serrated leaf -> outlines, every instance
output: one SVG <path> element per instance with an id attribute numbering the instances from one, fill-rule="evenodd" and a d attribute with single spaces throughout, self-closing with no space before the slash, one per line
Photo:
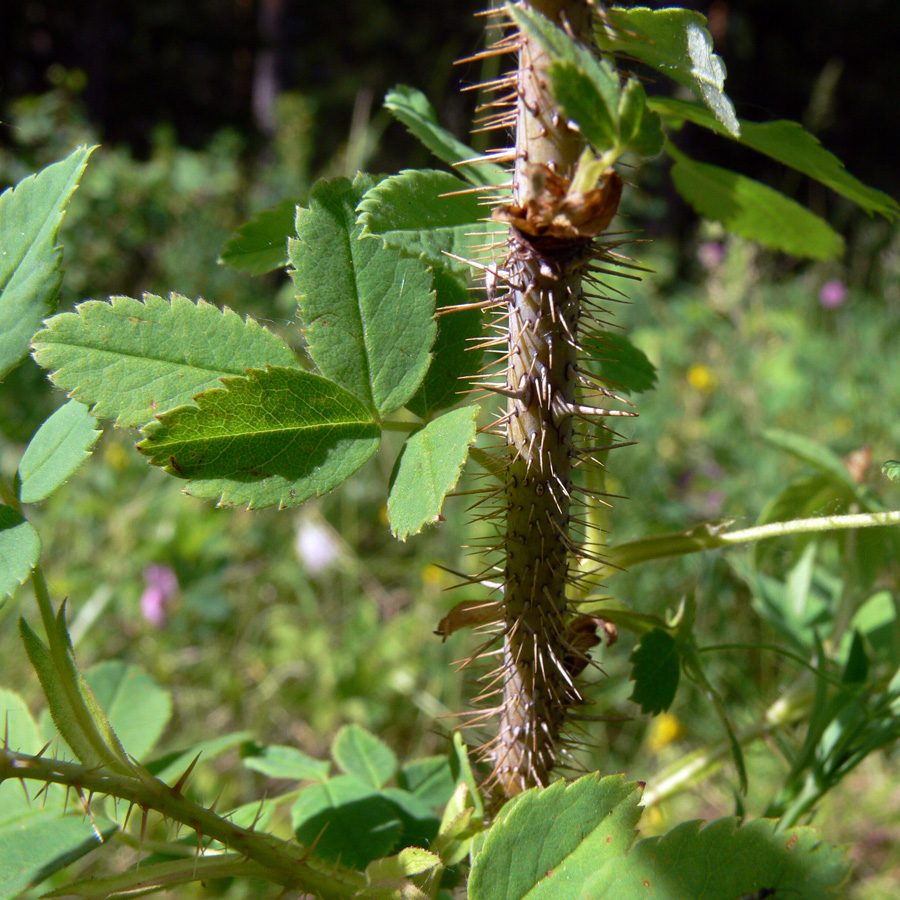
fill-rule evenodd
<path id="1" fill-rule="evenodd" d="M 190 494 L 229 505 L 246 504 L 252 508 L 274 505 L 291 506 L 332 490 L 371 457 L 380 443 L 380 430 L 363 404 L 347 391 L 327 379 L 297 368 L 270 368 L 265 371 L 249 370 L 247 377 L 221 379 L 225 389 L 205 392 L 194 397 L 198 406 L 183 406 L 160 416 L 144 430 L 146 436 L 137 448 L 169 473 L 189 480 L 184 490 Z"/>
<path id="2" fill-rule="evenodd" d="M 52 311 L 63 275 L 61 267 L 63 251 L 57 244 L 59 230 L 67 203 L 76 189 L 93 149 L 81 146 L 66 158 L 25 179 L 0 195 L 0 380 L 27 355 L 29 342 L 45 316 Z"/>
<path id="3" fill-rule="evenodd" d="M 98 664 L 84 673 L 85 679 L 113 729 L 130 755 L 137 759 L 143 759 L 157 743 L 170 719 L 172 708 L 172 700 L 170 692 L 161 687 L 151 676 L 138 667 L 119 660 L 110 660 Z"/>
<path id="4" fill-rule="evenodd" d="M 274 778 L 296 780 L 322 780 L 327 778 L 330 767 L 329 761 L 316 759 L 291 746 L 269 745 L 256 755 L 243 757 L 243 764 L 248 768 Z"/>
<path id="5" fill-rule="evenodd" d="M 436 333 L 430 271 L 422 260 L 403 257 L 398 251 L 371 239 L 360 239 L 362 225 L 357 221 L 356 207 L 373 184 L 373 178 L 359 174 L 352 184 L 346 178 L 316 183 L 311 192 L 309 209 L 298 208 L 296 224 L 298 238 L 290 240 L 289 251 L 309 352 L 321 373 L 346 389 L 381 416 L 401 407 L 414 394 L 427 370 Z"/>
<path id="6" fill-rule="evenodd" d="M 423 419 L 431 418 L 435 412 L 455 405 L 469 388 L 468 380 L 478 374 L 482 367 L 483 353 L 481 349 L 473 346 L 473 339 L 483 333 L 481 309 L 469 308 L 442 313 L 437 316 L 438 332 L 433 348 L 432 362 L 419 388 L 406 404 L 406 408 Z M 456 279 L 442 272 L 435 272 L 433 284 L 439 309 L 455 307 L 473 302 L 465 286 Z"/>
<path id="7" fill-rule="evenodd" d="M 825 260 L 839 257 L 844 251 L 844 240 L 822 219 L 789 198 L 759 182 L 723 168 L 691 160 L 668 144 L 667 149 L 675 161 L 671 175 L 676 188 L 697 213 L 713 221 L 718 221 L 729 231 L 775 250 L 803 257 Z"/>
<path id="8" fill-rule="evenodd" d="M 176 293 L 168 300 L 146 293 L 142 302 L 128 297 L 112 297 L 110 302 L 89 301 L 78 306 L 75 313 L 63 313 L 48 320 L 32 342 L 34 359 L 51 373 L 51 380 L 77 400 L 91 405 L 94 416 L 116 419 L 116 424 L 124 427 L 145 425 L 156 414 L 189 402 L 196 393 L 218 386 L 220 378 L 268 365 L 299 366 L 296 356 L 282 340 L 251 319 L 243 320 L 229 309 L 220 310 L 201 300 L 195 303 Z"/>
<path id="9" fill-rule="evenodd" d="M 397 175 L 386 178 L 367 191 L 358 207 L 363 236 L 377 236 L 387 245 L 400 251 L 405 255 L 422 259 L 431 265 L 465 275 L 471 274 L 472 268 L 467 262 L 452 258 L 449 253 L 466 260 L 475 257 L 475 248 L 489 241 L 484 232 L 508 230 L 500 224 L 481 221 L 489 216 L 489 209 L 482 204 L 477 193 L 457 193 L 466 188 L 466 184 L 454 175 L 436 170 L 405 170 Z"/>
<path id="10" fill-rule="evenodd" d="M 642 393 L 654 388 L 656 381 L 656 369 L 643 352 L 632 344 L 626 336 L 610 332 L 600 332 L 592 334 L 587 334 L 578 339 L 586 351 L 582 364 L 590 371 L 606 380 L 617 391 Z"/>
<path id="11" fill-rule="evenodd" d="M 306 787 L 292 807 L 292 825 L 298 840 L 307 846 L 315 846 L 315 857 L 362 870 L 370 861 L 388 855 L 397 844 L 403 831 L 401 812 L 398 806 L 369 784 L 351 776 L 343 775 Z"/>
<path id="12" fill-rule="evenodd" d="M 344 773 L 353 776 L 377 789 L 381 788 L 397 772 L 398 762 L 392 750 L 377 737 L 358 725 L 348 725 L 341 728 L 335 737 L 331 747 L 331 755 L 335 762 Z"/>
<path id="13" fill-rule="evenodd" d="M 632 652 L 629 660 L 632 666 L 631 680 L 635 683 L 630 700 L 641 705 L 642 712 L 656 715 L 668 709 L 673 701 L 676 694 L 680 676 L 680 660 L 676 643 L 670 634 L 660 629 L 654 629 L 642 636 L 640 642 Z"/>
<path id="14" fill-rule="evenodd" d="M 623 54 L 637 59 L 692 90 L 711 110 L 727 131 L 736 137 L 740 134 L 740 127 L 730 100 L 724 93 L 725 65 L 713 51 L 713 44 L 704 15 L 679 8 L 652 10 L 643 6 L 631 9 L 609 8 L 604 18 L 608 24 L 601 24 L 595 34 L 602 51 Z"/>
<path id="15" fill-rule="evenodd" d="M 296 211 L 299 200 L 285 199 L 272 208 L 260 212 L 239 228 L 225 244 L 218 261 L 235 269 L 253 274 L 262 274 L 286 266 L 288 261 L 287 242 L 293 236 Z"/>
<path id="16" fill-rule="evenodd" d="M 865 209 L 869 214 L 878 213 L 893 221 L 900 213 L 900 207 L 896 200 L 883 192 L 867 186 L 846 171 L 840 159 L 822 146 L 818 139 L 795 122 L 783 120 L 761 123 L 740 120 L 740 143 L 772 158 L 816 180 Z M 705 109 L 694 103 L 673 98 L 655 97 L 648 101 L 650 107 L 671 118 L 689 121 L 715 131 L 727 137 L 735 137 Z"/>
<path id="17" fill-rule="evenodd" d="M 9 595 L 29 576 L 40 558 L 41 544 L 37 531 L 17 512 L 6 506 L 0 506 L 0 599 Z"/>
<path id="18" fill-rule="evenodd" d="M 439 125 L 435 111 L 423 93 L 411 87 L 399 85 L 388 92 L 385 98 L 384 105 L 401 123 L 437 157 L 448 164 L 452 165 L 480 156 L 475 150 L 458 140 Z M 458 167 L 459 174 L 472 185 L 499 185 L 509 181 L 509 175 L 502 167 L 489 163 L 475 165 L 463 165 Z"/>
<path id="19" fill-rule="evenodd" d="M 438 520 L 445 497 L 456 485 L 468 455 L 469 447 L 476 437 L 475 421 L 480 408 L 471 406 L 455 410 L 432 421 L 409 438 L 404 447 L 398 473 L 393 485 L 388 502 L 388 516 L 393 534 L 401 540 L 420 532 L 424 526 Z"/>
<path id="20" fill-rule="evenodd" d="M 593 876 L 579 900 L 645 900 L 649 895 L 664 900 L 717 900 L 764 896 L 796 898 L 800 900 L 822 900 L 835 896 L 847 872 L 847 864 L 840 853 L 822 842 L 819 833 L 810 828 L 794 828 L 776 832 L 776 820 L 756 820 L 739 827 L 737 819 L 720 819 L 702 828 L 700 822 L 685 822 L 661 837 L 647 838 L 637 843 L 626 855 L 613 859 Z M 765 888 L 770 894 L 759 895 Z"/>
<path id="21" fill-rule="evenodd" d="M 73 400 L 59 409 L 44 422 L 29 444 L 19 464 L 18 471 L 20 482 L 19 500 L 24 503 L 32 503 L 45 499 L 67 480 L 90 455 L 94 444 L 102 432 L 98 429 L 96 420 L 85 405 Z"/>
<path id="22" fill-rule="evenodd" d="M 101 829 L 102 838 L 96 834 L 90 820 L 81 814 L 61 815 L 57 812 L 35 808 L 21 819 L 0 826 L 0 900 L 10 900 L 19 896 L 30 885 L 39 883 L 60 869 L 71 864 L 89 852 L 103 845 L 103 841 L 116 831 L 118 827 L 103 823 Z"/>
<path id="23" fill-rule="evenodd" d="M 565 900 L 576 897 L 582 884 L 603 862 L 624 853 L 633 840 L 635 825 L 639 818 L 640 787 L 616 775 L 599 779 L 594 774 L 585 776 L 570 784 L 559 781 L 544 789 L 532 789 L 517 798 L 512 810 L 492 826 L 473 864 L 469 885 L 469 900 Z"/>

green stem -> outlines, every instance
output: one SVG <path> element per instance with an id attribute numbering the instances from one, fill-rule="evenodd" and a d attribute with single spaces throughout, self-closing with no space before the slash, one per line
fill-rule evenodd
<path id="1" fill-rule="evenodd" d="M 598 567 L 587 573 L 594 586 L 617 572 L 648 561 L 744 544 L 766 539 L 810 532 L 824 532 L 860 528 L 900 525 L 900 511 L 890 511 L 828 516 L 771 523 L 731 532 L 723 532 L 730 522 L 718 525 L 705 524 L 687 532 L 652 536 L 612 547 L 608 551 L 607 565 Z"/>
<path id="2" fill-rule="evenodd" d="M 309 850 L 298 844 L 286 842 L 265 833 L 258 833 L 238 826 L 185 797 L 182 793 L 138 768 L 135 776 L 119 774 L 102 768 L 90 768 L 74 763 L 17 753 L 5 748 L 0 753 L 0 782 L 10 778 L 26 779 L 80 788 L 83 792 L 115 797 L 146 810 L 152 809 L 169 819 L 180 823 L 204 837 L 211 838 L 262 867 L 266 877 L 273 882 L 328 898 L 352 898 L 366 885 L 362 874 L 325 863 L 313 866 L 309 859 Z"/>

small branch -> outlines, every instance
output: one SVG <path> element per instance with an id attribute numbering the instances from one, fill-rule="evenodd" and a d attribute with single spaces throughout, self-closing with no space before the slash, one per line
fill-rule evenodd
<path id="1" fill-rule="evenodd" d="M 163 816 L 216 841 L 265 870 L 264 877 L 273 882 L 330 899 L 341 900 L 355 896 L 365 885 L 365 877 L 360 873 L 321 862 L 314 865 L 309 858 L 309 850 L 300 845 L 241 827 L 190 800 L 167 784 L 136 767 L 134 776 L 124 775 L 100 768 L 89 769 L 79 764 L 18 753 L 4 748 L 0 753 L 0 782 L 11 778 L 26 779 L 80 788 L 84 792 L 115 797 L 146 810 L 151 808 Z"/>

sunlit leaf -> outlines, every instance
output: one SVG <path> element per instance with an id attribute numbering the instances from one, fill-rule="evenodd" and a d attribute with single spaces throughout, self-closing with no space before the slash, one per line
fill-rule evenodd
<path id="1" fill-rule="evenodd" d="M 840 257 L 844 248 L 843 239 L 825 221 L 789 198 L 759 182 L 718 166 L 692 161 L 669 144 L 666 148 L 675 161 L 671 176 L 678 191 L 698 214 L 722 224 L 727 231 L 758 242 L 771 249 L 803 257 L 825 260 Z"/>
<path id="2" fill-rule="evenodd" d="M 45 499 L 67 480 L 90 455 L 94 444 L 101 434 L 97 421 L 83 404 L 73 400 L 58 410 L 46 420 L 30 442 L 19 464 L 18 474 L 21 484 L 19 496 L 22 503 L 32 503 Z"/>
<path id="3" fill-rule="evenodd" d="M 188 481 L 185 490 L 194 496 L 218 500 L 220 504 L 246 504 L 251 507 L 295 505 L 331 490 L 359 468 L 377 449 L 381 435 L 368 410 L 352 394 L 325 378 L 299 369 L 273 367 L 265 371 L 249 370 L 247 378 L 223 378 L 224 390 L 211 390 L 195 396 L 196 406 L 183 406 L 164 414 L 145 429 L 145 439 L 137 447 L 151 462 Z"/>
<path id="4" fill-rule="evenodd" d="M 468 454 L 468 450 L 476 435 L 475 421 L 479 408 L 470 406 L 455 410 L 432 421 L 407 440 L 388 503 L 388 515 L 394 535 L 401 540 L 418 533 L 424 526 L 437 520 L 447 493 L 455 487 Z"/>
<path id="5" fill-rule="evenodd" d="M 191 401 L 194 394 L 217 386 L 222 376 L 242 374 L 247 368 L 270 366 L 299 366 L 296 356 L 281 339 L 251 319 L 244 320 L 229 309 L 220 310 L 201 300 L 196 303 L 180 295 L 172 293 L 170 301 L 147 293 L 142 302 L 128 297 L 113 297 L 110 302 L 89 301 L 78 306 L 75 312 L 53 316 L 32 341 L 34 359 L 51 373 L 51 380 L 77 400 L 93 406 L 92 413 L 100 418 L 114 418 L 119 426 L 145 425 L 156 414 Z"/>
<path id="6" fill-rule="evenodd" d="M 41 544 L 37 530 L 19 514 L 8 506 L 0 506 L 0 599 L 13 593 L 18 586 L 28 577 L 39 560 L 41 551 Z"/>
<path id="7" fill-rule="evenodd" d="M 374 239 L 361 239 L 362 225 L 357 222 L 356 207 L 373 184 L 373 178 L 359 174 L 352 184 L 346 179 L 318 182 L 311 191 L 309 209 L 297 209 L 297 239 L 290 241 L 289 251 L 309 353 L 322 374 L 347 390 L 380 415 L 386 415 L 403 405 L 417 389 L 431 361 L 430 351 L 436 335 L 431 273 L 424 261 L 408 257 Z"/>
<path id="8" fill-rule="evenodd" d="M 65 159 L 29 177 L 0 195 L 0 380 L 27 355 L 29 341 L 40 326 L 42 319 L 52 311 L 63 275 L 61 267 L 63 251 L 57 244 L 59 230 L 67 204 L 77 187 L 93 148 L 79 147 Z"/>

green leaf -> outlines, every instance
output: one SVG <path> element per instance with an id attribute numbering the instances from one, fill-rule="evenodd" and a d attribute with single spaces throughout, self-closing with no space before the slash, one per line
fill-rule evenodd
<path id="1" fill-rule="evenodd" d="M 89 301 L 80 305 L 75 313 L 65 313 L 51 318 L 32 341 L 35 361 L 52 372 L 51 380 L 79 401 L 93 405 L 92 413 L 100 418 L 116 417 L 116 424 L 124 427 L 145 425 L 156 414 L 189 402 L 196 393 L 218 386 L 220 378 L 268 365 L 299 366 L 296 356 L 281 339 L 250 319 L 244 320 L 227 308 L 221 311 L 202 300 L 195 303 L 176 293 L 168 300 L 146 293 L 142 302 L 128 297 L 112 297 L 110 302 Z"/>
<path id="2" fill-rule="evenodd" d="M 768 429 L 762 434 L 765 442 L 789 453 L 798 459 L 813 466 L 829 476 L 836 483 L 856 493 L 857 485 L 841 458 L 827 447 L 801 435 L 779 429 Z"/>
<path id="3" fill-rule="evenodd" d="M 41 551 L 41 543 L 37 532 L 32 525 L 23 518 L 21 514 L 6 506 L 0 506 L 0 599 L 12 594 L 18 586 L 28 577 L 39 560 Z"/>
<path id="4" fill-rule="evenodd" d="M 623 335 L 611 332 L 599 332 L 578 337 L 586 352 L 582 363 L 587 369 L 605 380 L 619 392 L 630 392 L 643 393 L 654 388 L 656 381 L 656 369 L 643 352 L 636 347 Z"/>
<path id="5" fill-rule="evenodd" d="M 665 136 L 660 118 L 657 114 L 648 108 L 646 93 L 643 86 L 639 80 L 631 77 L 626 84 L 619 102 L 619 120 L 620 140 L 623 145 L 637 155 L 648 158 L 657 156 L 663 149 L 665 142 Z"/>
<path id="6" fill-rule="evenodd" d="M 324 780 L 328 775 L 330 764 L 327 760 L 316 759 L 291 746 L 271 745 L 262 749 L 259 754 L 243 757 L 243 764 L 248 768 L 274 778 L 296 780 Z"/>
<path id="7" fill-rule="evenodd" d="M 453 795 L 456 785 L 448 758 L 444 756 L 433 756 L 413 760 L 403 765 L 398 775 L 398 784 L 400 788 L 413 794 L 429 808 L 444 807 Z"/>
<path id="8" fill-rule="evenodd" d="M 377 236 L 388 246 L 401 251 L 404 255 L 419 258 L 432 265 L 466 275 L 471 274 L 472 268 L 467 262 L 453 259 L 448 253 L 466 260 L 475 258 L 477 248 L 490 241 L 485 232 L 499 233 L 509 229 L 497 223 L 485 222 L 490 212 L 475 193 L 457 193 L 467 188 L 466 184 L 454 175 L 436 170 L 405 170 L 397 175 L 386 178 L 367 191 L 358 207 L 363 236 Z"/>
<path id="9" fill-rule="evenodd" d="M 895 481 L 900 480 L 900 461 L 896 460 L 887 460 L 881 467 L 882 474 L 890 480 Z"/>
<path id="10" fill-rule="evenodd" d="M 778 251 L 821 260 L 836 258 L 843 254 L 844 240 L 822 219 L 789 198 L 757 181 L 719 167 L 690 160 L 669 144 L 666 149 L 675 161 L 672 176 L 676 189 L 699 214 L 711 220 L 720 222 L 729 231 Z"/>
<path id="11" fill-rule="evenodd" d="M 172 701 L 170 693 L 158 685 L 151 676 L 136 666 L 117 660 L 110 660 L 94 666 L 86 672 L 84 677 L 96 700 L 103 709 L 110 724 L 131 756 L 142 760 L 156 744 L 169 721 L 172 710 Z"/>
<path id="12" fill-rule="evenodd" d="M 702 823 L 694 821 L 681 824 L 663 836 L 641 840 L 625 855 L 614 859 L 593 875 L 579 900 L 644 900 L 649 896 L 671 900 L 728 900 L 760 896 L 760 890 L 768 889 L 775 898 L 789 897 L 798 900 L 822 900 L 835 897 L 848 869 L 842 854 L 822 842 L 818 832 L 810 828 L 794 828 L 777 832 L 776 820 L 756 820 L 739 827 L 737 819 L 719 819 L 701 828 Z"/>
<path id="13" fill-rule="evenodd" d="M 322 373 L 358 397 L 368 407 L 383 416 L 401 407 L 417 389 L 428 368 L 436 332 L 431 273 L 423 261 L 406 257 L 374 240 L 360 240 L 362 225 L 356 221 L 356 207 L 373 182 L 369 176 L 358 175 L 352 184 L 346 179 L 317 183 L 312 189 L 309 208 L 297 211 L 297 240 L 290 240 L 289 251 L 310 355 Z"/>
<path id="14" fill-rule="evenodd" d="M 18 498 L 24 503 L 32 503 L 45 499 L 67 480 L 90 455 L 94 444 L 102 433 L 97 427 L 97 422 L 85 405 L 73 400 L 63 406 L 46 420 L 30 442 L 19 464 L 18 473 L 21 484 Z"/>
<path id="15" fill-rule="evenodd" d="M 523 6 L 508 5 L 507 10 L 522 32 L 538 42 L 551 54 L 552 61 L 548 69 L 551 81 L 551 92 L 568 117 L 576 121 L 583 135 L 600 153 L 616 145 L 618 138 L 619 82 L 616 73 L 605 60 L 598 60 L 589 49 L 572 40 L 563 29 L 556 26 L 540 13 Z"/>
<path id="16" fill-rule="evenodd" d="M 475 421 L 480 408 L 470 406 L 453 411 L 432 421 L 409 438 L 405 444 L 397 476 L 392 487 L 388 503 L 388 516 L 393 534 L 401 540 L 420 532 L 424 526 L 438 520 L 446 494 L 455 487 L 468 455 L 469 447 L 476 437 Z"/>
<path id="17" fill-rule="evenodd" d="M 726 72 L 724 63 L 713 51 L 713 45 L 705 17 L 699 13 L 677 8 L 654 10 L 644 7 L 629 9 L 609 8 L 605 17 L 607 24 L 600 24 L 596 34 L 599 46 L 605 52 L 623 54 L 637 59 L 692 90 L 710 109 L 728 132 L 738 138 L 740 127 L 731 102 L 723 91 Z"/>
<path id="18" fill-rule="evenodd" d="M 64 160 L 49 166 L 0 194 L 0 330 L 0 379 L 4 378 L 27 354 L 29 342 L 43 319 L 53 308 L 63 275 L 61 267 L 63 251 L 57 244 L 59 230 L 67 203 L 77 187 L 93 148 L 79 147 Z"/>
<path id="19" fill-rule="evenodd" d="M 293 199 L 285 199 L 272 208 L 260 212 L 239 228 L 224 246 L 218 261 L 235 269 L 253 274 L 262 274 L 285 266 L 288 261 L 287 244 L 288 238 L 293 236 L 297 205 L 300 201 Z"/>
<path id="20" fill-rule="evenodd" d="M 581 885 L 605 861 L 624 853 L 633 840 L 635 825 L 639 818 L 640 787 L 635 783 L 627 783 L 620 775 L 600 779 L 592 773 L 570 784 L 558 781 L 546 789 L 531 789 L 517 799 L 510 812 L 495 822 L 473 864 L 469 885 L 469 900 L 566 900 L 577 897 Z"/>
<path id="21" fill-rule="evenodd" d="M 292 808 L 292 823 L 297 839 L 306 846 L 315 846 L 314 855 L 319 858 L 362 870 L 373 860 L 387 855 L 396 847 L 404 828 L 399 807 L 369 784 L 351 776 L 343 775 L 310 786 L 303 790 Z"/>
<path id="22" fill-rule="evenodd" d="M 816 180 L 865 209 L 869 214 L 878 213 L 893 221 L 900 213 L 900 206 L 895 199 L 882 192 L 867 186 L 848 173 L 840 159 L 823 147 L 815 136 L 805 130 L 796 122 L 781 120 L 765 123 L 757 123 L 740 120 L 740 143 L 772 158 Z M 734 137 L 708 111 L 692 102 L 671 98 L 655 97 L 648 100 L 650 107 L 669 118 L 688 121 L 713 130 L 727 137 Z"/>
<path id="23" fill-rule="evenodd" d="M 448 164 L 452 165 L 480 156 L 475 150 L 455 138 L 438 124 L 436 112 L 423 93 L 407 86 L 398 85 L 386 94 L 384 105 L 401 123 L 437 157 Z M 458 168 L 460 175 L 472 185 L 499 185 L 509 181 L 509 175 L 502 167 L 488 163 L 476 165 L 463 165 Z"/>
<path id="24" fill-rule="evenodd" d="M 4 743 L 11 751 L 33 754 L 40 750 L 40 744 L 38 728 L 24 700 L 15 692 L 0 688 L 0 723 L 4 731 Z M 0 835 L 3 835 L 4 826 L 30 813 L 34 809 L 15 778 L 9 778 L 0 785 Z M 2 868 L 0 868 L 0 884 L 2 884 Z"/>
<path id="25" fill-rule="evenodd" d="M 378 738 L 358 725 L 347 725 L 340 729 L 334 739 L 331 749 L 332 758 L 342 771 L 379 790 L 397 772 L 398 764 L 397 759 L 392 750 Z"/>
<path id="26" fill-rule="evenodd" d="M 118 829 L 114 826 L 104 825 L 100 833 L 95 832 L 90 820 L 81 814 L 61 815 L 57 812 L 35 808 L 19 820 L 0 825 L 0 900 L 11 900 L 19 895 L 30 885 L 39 883 L 55 872 L 67 866 L 99 846 Z"/>
<path id="27" fill-rule="evenodd" d="M 631 678 L 634 682 L 634 689 L 630 699 L 641 706 L 642 712 L 656 715 L 668 709 L 673 701 L 676 694 L 680 676 L 680 660 L 675 640 L 669 633 L 660 629 L 655 629 L 642 636 L 639 643 L 632 652 L 629 660 L 632 666 Z"/>
<path id="28" fill-rule="evenodd" d="M 438 332 L 433 349 L 433 358 L 425 378 L 414 395 L 406 404 L 407 409 L 424 419 L 430 418 L 434 413 L 456 404 L 468 389 L 468 379 L 475 377 L 482 368 L 483 351 L 474 345 L 473 339 L 483 334 L 481 309 L 475 307 L 440 313 L 437 317 Z M 448 309 L 472 302 L 471 294 L 458 280 L 442 272 L 435 272 L 433 284 L 439 309 Z"/>
<path id="29" fill-rule="evenodd" d="M 196 396 L 197 407 L 183 406 L 162 415 L 144 430 L 146 437 L 137 447 L 155 465 L 164 467 L 168 473 L 189 479 L 185 491 L 200 498 L 217 499 L 220 505 L 247 504 L 251 509 L 272 505 L 291 506 L 331 490 L 368 461 L 380 443 L 380 430 L 367 410 L 352 394 L 325 378 L 300 369 L 276 368 L 248 371 L 248 376 L 221 379 L 225 389 L 205 392 Z"/>

